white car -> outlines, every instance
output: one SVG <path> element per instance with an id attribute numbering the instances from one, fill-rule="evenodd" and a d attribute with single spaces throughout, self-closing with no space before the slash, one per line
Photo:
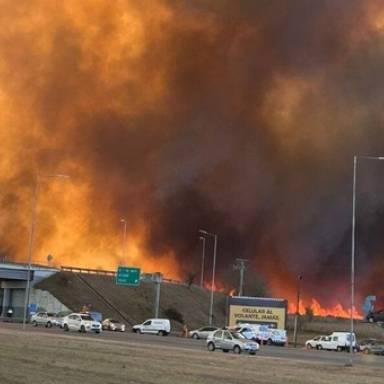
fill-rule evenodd
<path id="1" fill-rule="evenodd" d="M 305 344 L 306 348 L 309 349 L 318 349 L 318 344 L 319 346 L 320 341 L 326 341 L 327 336 L 319 335 L 311 339 L 306 341 Z"/>
<path id="2" fill-rule="evenodd" d="M 136 333 L 146 333 L 157 334 L 163 336 L 165 336 L 169 334 L 171 330 L 170 322 L 169 319 L 149 319 L 147 320 L 141 324 L 135 325 L 132 327 L 132 331 Z"/>
<path id="3" fill-rule="evenodd" d="M 240 354 L 242 352 L 247 352 L 254 356 L 259 349 L 259 344 L 253 340 L 249 340 L 240 333 L 235 332 L 231 332 L 228 330 L 218 330 L 209 335 L 207 339 L 207 346 L 208 350 L 212 352 L 220 348 L 223 352 L 227 352 L 232 351 L 236 354 Z"/>
<path id="4" fill-rule="evenodd" d="M 219 329 L 216 327 L 211 326 L 207 326 L 195 330 L 189 331 L 189 337 L 193 338 L 194 339 L 207 339 L 211 333 Z"/>
<path id="5" fill-rule="evenodd" d="M 55 313 L 43 312 L 39 312 L 31 316 L 31 322 L 33 326 L 43 325 L 48 328 L 51 328 L 55 323 L 56 319 L 56 315 Z"/>
<path id="6" fill-rule="evenodd" d="M 102 326 L 100 322 L 93 320 L 91 316 L 87 314 L 77 313 L 73 313 L 63 318 L 63 329 L 66 331 L 72 330 L 82 332 L 92 331 L 98 333 L 102 332 Z"/>

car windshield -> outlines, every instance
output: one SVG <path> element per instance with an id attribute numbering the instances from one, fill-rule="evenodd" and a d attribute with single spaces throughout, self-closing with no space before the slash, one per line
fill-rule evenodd
<path id="1" fill-rule="evenodd" d="M 232 335 L 232 337 L 236 339 L 245 339 L 245 338 L 242 334 L 234 332 L 230 334 Z"/>
<path id="2" fill-rule="evenodd" d="M 82 320 L 91 321 L 93 320 L 91 316 L 87 315 L 81 315 Z"/>

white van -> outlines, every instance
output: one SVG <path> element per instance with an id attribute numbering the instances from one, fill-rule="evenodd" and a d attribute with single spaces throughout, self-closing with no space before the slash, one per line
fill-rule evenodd
<path id="1" fill-rule="evenodd" d="M 340 351 L 345 350 L 349 350 L 350 346 L 351 335 L 350 332 L 334 332 L 330 336 L 322 337 L 317 343 L 317 349 L 335 350 Z M 353 350 L 357 350 L 356 336 L 353 332 L 352 337 L 352 344 Z"/>
<path id="2" fill-rule="evenodd" d="M 165 336 L 169 334 L 171 330 L 170 322 L 169 319 L 149 319 L 147 320 L 141 324 L 135 325 L 132 327 L 132 331 L 136 333 L 146 333 L 157 334 L 163 336 Z"/>
<path id="3" fill-rule="evenodd" d="M 271 332 L 272 331 L 267 325 L 255 324 L 239 324 L 238 326 L 230 328 L 230 330 L 241 333 L 245 337 L 250 340 L 252 340 L 257 341 L 260 345 L 261 343 L 266 344 L 270 338 Z"/>

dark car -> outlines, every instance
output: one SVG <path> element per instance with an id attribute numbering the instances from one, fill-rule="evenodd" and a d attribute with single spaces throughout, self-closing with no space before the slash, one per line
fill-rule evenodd
<path id="1" fill-rule="evenodd" d="M 368 313 L 367 317 L 365 318 L 370 322 L 384 322 L 384 309 L 380 309 L 382 310 L 375 311 Z"/>

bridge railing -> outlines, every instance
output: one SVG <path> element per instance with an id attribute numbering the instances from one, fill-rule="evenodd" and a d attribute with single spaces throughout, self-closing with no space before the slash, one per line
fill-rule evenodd
<path id="1" fill-rule="evenodd" d="M 94 269 L 84 268 L 69 266 L 61 266 L 61 270 L 63 271 L 67 271 L 75 273 L 91 274 L 95 275 L 99 275 L 116 277 L 116 271 L 105 270 L 99 269 Z M 186 283 L 178 280 L 166 278 L 163 277 L 163 281 L 169 283 L 183 285 L 187 285 Z"/>

